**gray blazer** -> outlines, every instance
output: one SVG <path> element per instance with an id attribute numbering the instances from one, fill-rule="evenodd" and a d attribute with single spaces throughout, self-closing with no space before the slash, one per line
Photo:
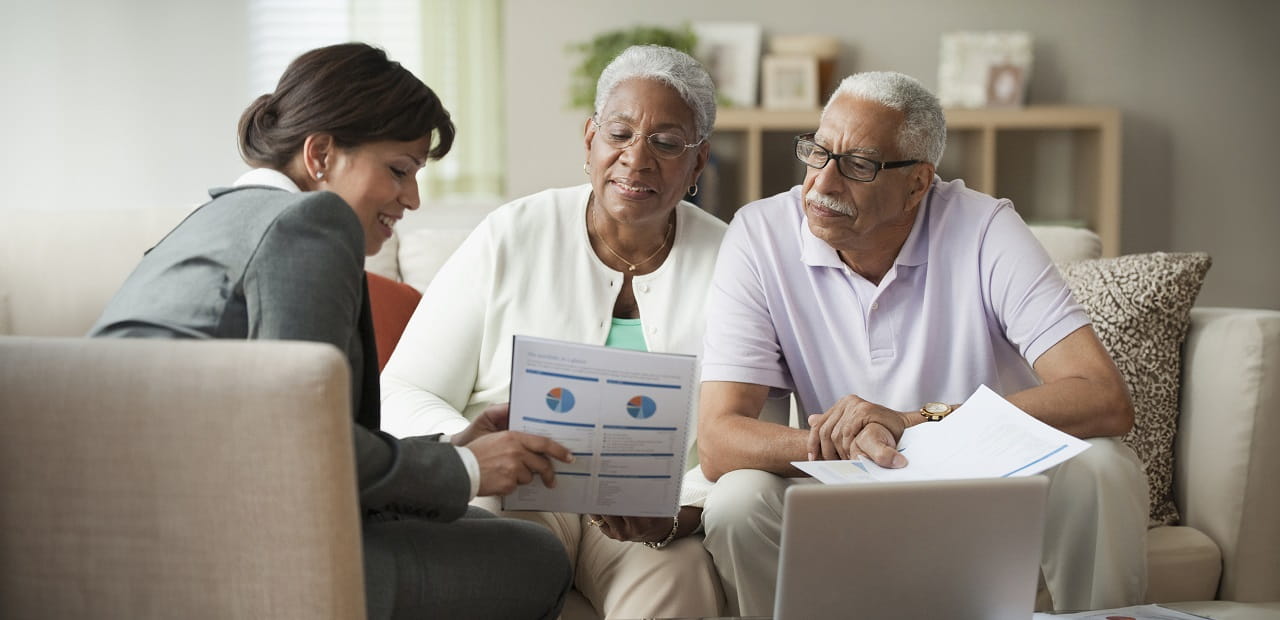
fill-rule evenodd
<path id="1" fill-rule="evenodd" d="M 212 200 L 196 210 L 145 255 L 88 334 L 95 337 L 139 337 L 300 340 L 330 343 L 346 354 L 351 366 L 355 445 L 361 506 L 368 511 L 404 513 L 432 520 L 449 521 L 464 515 L 470 492 L 470 480 L 456 449 L 433 436 L 398 440 L 380 431 L 377 359 L 364 271 L 364 232 L 352 209 L 338 195 L 329 192 L 293 193 L 260 185 L 210 190 Z"/>

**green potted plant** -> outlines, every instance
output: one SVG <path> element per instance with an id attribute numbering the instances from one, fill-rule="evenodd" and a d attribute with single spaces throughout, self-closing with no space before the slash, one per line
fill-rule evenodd
<path id="1" fill-rule="evenodd" d="M 569 53 L 583 56 L 572 71 L 570 88 L 570 108 L 592 109 L 595 103 L 596 84 L 603 69 L 621 52 L 631 45 L 652 44 L 668 46 L 692 55 L 696 42 L 696 37 L 691 27 L 687 24 L 675 29 L 655 26 L 636 26 L 631 28 L 604 32 L 585 42 L 570 44 L 568 48 Z"/>

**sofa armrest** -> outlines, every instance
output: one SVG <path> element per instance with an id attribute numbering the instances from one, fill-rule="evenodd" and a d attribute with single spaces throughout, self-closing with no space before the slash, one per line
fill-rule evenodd
<path id="1" fill-rule="evenodd" d="M 1222 549 L 1223 569 L 1218 595 L 1220 599 L 1243 601 L 1280 600 L 1280 498 L 1274 489 L 1280 477 L 1280 336 L 1280 311 L 1230 308 L 1194 308 L 1191 313 L 1191 323 L 1183 351 L 1183 373 L 1178 434 L 1175 446 L 1175 493 L 1184 522 L 1210 536 Z"/>

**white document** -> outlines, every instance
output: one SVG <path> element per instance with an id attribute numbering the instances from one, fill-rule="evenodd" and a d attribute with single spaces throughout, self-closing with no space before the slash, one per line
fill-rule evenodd
<path id="1" fill-rule="evenodd" d="M 644 352 L 521 336 L 514 336 L 509 429 L 550 437 L 567 447 L 576 456 L 573 464 L 552 460 L 556 470 L 556 487 L 547 489 L 537 478 L 503 499 L 504 510 L 530 510 L 634 516 L 667 517 L 677 514 L 694 393 L 696 356 Z"/>
<path id="2" fill-rule="evenodd" d="M 882 468 L 869 460 L 845 461 L 798 461 L 791 464 L 827 484 L 851 482 L 929 480 L 1027 476 L 1042 472 L 1077 455 L 1089 447 L 1088 443 L 1058 430 L 1034 418 L 983 385 L 962 406 L 940 421 L 923 423 L 905 430 L 899 444 L 899 450 L 909 461 L 905 467 L 897 469 Z"/>
<path id="3" fill-rule="evenodd" d="M 1066 619 L 1089 620 L 1108 620 L 1128 618 L 1134 620 L 1206 620 L 1205 616 L 1196 615 L 1159 605 L 1148 604 L 1137 606 L 1065 614 L 1033 613 L 1033 620 L 1062 620 Z"/>

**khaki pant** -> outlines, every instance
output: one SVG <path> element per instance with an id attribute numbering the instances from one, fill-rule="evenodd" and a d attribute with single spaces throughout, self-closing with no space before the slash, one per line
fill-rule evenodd
<path id="1" fill-rule="evenodd" d="M 605 618 L 688 617 L 713 617 L 722 615 L 724 595 L 711 557 L 702 543 L 702 536 L 697 534 L 678 539 L 662 549 L 652 549 L 639 543 L 616 541 L 602 534 L 598 528 L 589 526 L 587 516 L 569 513 L 501 511 L 497 498 L 477 498 L 472 503 L 505 517 L 521 519 L 541 524 L 550 529 L 564 545 L 574 569 L 574 585 Z"/>
<path id="2" fill-rule="evenodd" d="M 1143 602 L 1146 586 L 1146 539 L 1148 503 L 1147 482 L 1135 453 L 1116 438 L 1089 439 L 1090 449 L 1045 473 L 1050 479 L 1041 570 L 1056 610 L 1118 608 Z M 719 478 L 706 502 L 704 513 L 705 541 L 721 577 L 730 615 L 770 615 L 773 611 L 780 547 L 783 495 L 790 484 L 812 483 L 811 478 L 789 479 L 758 470 L 737 470 Z"/>

